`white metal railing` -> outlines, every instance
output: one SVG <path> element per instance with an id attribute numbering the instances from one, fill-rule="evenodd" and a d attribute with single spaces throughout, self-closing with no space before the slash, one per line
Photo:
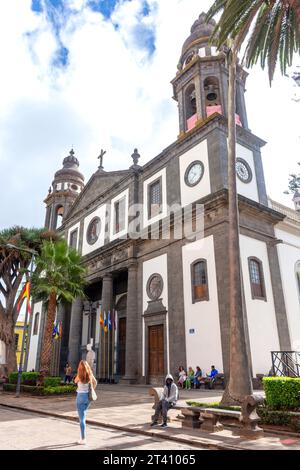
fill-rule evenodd
<path id="1" fill-rule="evenodd" d="M 287 217 L 292 220 L 300 223 L 300 215 L 297 211 L 292 209 L 277 202 L 276 202 L 269 198 L 270 207 L 275 210 L 281 213 Z"/>

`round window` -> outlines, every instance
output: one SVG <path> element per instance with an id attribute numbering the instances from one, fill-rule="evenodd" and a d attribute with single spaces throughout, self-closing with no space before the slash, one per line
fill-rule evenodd
<path id="1" fill-rule="evenodd" d="M 146 289 L 148 297 L 152 300 L 156 300 L 161 296 L 163 289 L 163 280 L 161 275 L 156 273 L 152 274 L 148 280 Z"/>
<path id="2" fill-rule="evenodd" d="M 92 245 L 98 240 L 101 228 L 101 221 L 99 217 L 94 217 L 90 222 L 88 226 L 87 231 L 86 237 L 88 244 Z"/>

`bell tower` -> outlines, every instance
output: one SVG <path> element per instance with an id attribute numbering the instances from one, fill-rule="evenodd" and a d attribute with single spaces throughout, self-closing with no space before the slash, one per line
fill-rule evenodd
<path id="1" fill-rule="evenodd" d="M 179 131 L 181 136 L 192 129 L 211 115 L 217 113 L 227 116 L 228 74 L 228 70 L 226 66 L 226 48 L 219 51 L 212 45 L 208 42 L 216 24 L 214 20 L 206 23 L 206 15 L 203 11 L 192 26 L 190 35 L 184 42 L 176 76 L 172 81 L 173 89 L 173 98 L 178 102 L 179 122 Z M 248 125 L 244 95 L 245 91 L 245 83 L 247 74 L 239 65 L 237 70 L 236 122 L 237 124 L 248 130 Z"/>
<path id="2" fill-rule="evenodd" d="M 56 172 L 47 196 L 45 200 L 46 208 L 45 227 L 55 231 L 61 224 L 75 200 L 81 192 L 84 186 L 84 176 L 78 171 L 79 163 L 78 159 L 75 157 L 75 153 L 72 148 L 69 154 L 63 161 L 63 168 Z"/>

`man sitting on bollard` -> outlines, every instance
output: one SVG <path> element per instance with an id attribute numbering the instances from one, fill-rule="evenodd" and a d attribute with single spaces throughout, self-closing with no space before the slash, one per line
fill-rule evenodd
<path id="1" fill-rule="evenodd" d="M 163 422 L 160 427 L 167 427 L 167 413 L 170 408 L 176 404 L 178 397 L 178 388 L 174 382 L 173 377 L 170 373 L 166 377 L 163 392 L 155 408 L 155 412 L 151 426 L 156 426 L 158 423 L 158 419 L 161 412 L 162 414 Z"/>

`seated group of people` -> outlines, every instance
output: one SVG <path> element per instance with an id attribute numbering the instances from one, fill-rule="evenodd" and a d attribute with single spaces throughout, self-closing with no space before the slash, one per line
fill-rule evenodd
<path id="1" fill-rule="evenodd" d="M 201 383 L 208 382 L 208 383 L 218 374 L 218 370 L 212 364 L 210 374 L 206 374 L 206 376 L 203 376 L 201 368 L 198 365 L 195 372 L 192 367 L 188 367 L 188 372 L 186 372 L 182 365 L 179 367 L 179 371 L 178 386 L 183 389 L 184 387 L 188 390 L 192 388 L 200 388 Z"/>

